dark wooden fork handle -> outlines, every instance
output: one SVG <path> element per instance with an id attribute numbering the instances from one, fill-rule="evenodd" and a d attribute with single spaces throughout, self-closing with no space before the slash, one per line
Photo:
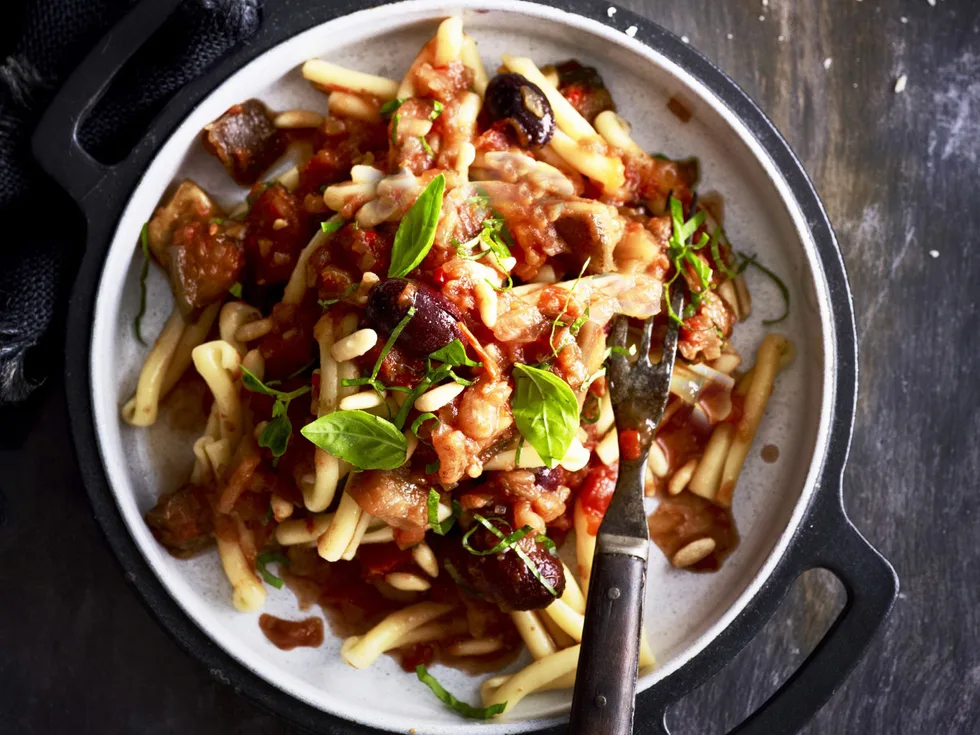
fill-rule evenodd
<path id="1" fill-rule="evenodd" d="M 591 575 L 581 652 L 576 676 L 577 680 L 572 704 L 570 730 L 571 735 L 627 735 L 632 732 L 646 562 L 636 556 L 597 551 Z"/>

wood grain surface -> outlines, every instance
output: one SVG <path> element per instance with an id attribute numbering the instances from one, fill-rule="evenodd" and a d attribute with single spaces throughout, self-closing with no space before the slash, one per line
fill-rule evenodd
<path id="1" fill-rule="evenodd" d="M 634 0 L 622 4 L 685 37 L 737 81 L 772 118 L 809 170 L 837 229 L 854 291 L 861 352 L 861 383 L 856 430 L 846 480 L 846 503 L 854 523 L 896 565 L 903 590 L 891 618 L 861 664 L 804 732 L 812 735 L 980 732 L 980 482 L 980 332 L 977 288 L 980 272 L 980 114 L 980 2 L 963 0 Z M 0 451 L 0 731 L 18 733 L 239 733 L 256 735 L 290 730 L 240 699 L 178 648 L 148 615 L 126 585 L 90 514 L 83 488 L 66 450 L 69 442 L 63 391 L 57 378 L 28 411 L 0 428 L 14 448 Z M 803 576 L 769 626 L 719 676 L 675 706 L 670 716 L 673 733 L 691 735 L 726 732 L 771 693 L 816 644 L 842 604 L 841 587 L 829 573 L 812 572 Z M 907 87 L 897 93 L 896 81 L 907 74 Z"/>

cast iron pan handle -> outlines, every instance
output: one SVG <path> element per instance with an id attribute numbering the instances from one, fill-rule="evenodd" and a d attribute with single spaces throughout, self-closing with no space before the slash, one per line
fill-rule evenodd
<path id="1" fill-rule="evenodd" d="M 90 202 L 97 191 L 98 212 L 106 212 L 105 191 L 116 170 L 93 159 L 79 144 L 77 137 L 79 127 L 87 115 L 105 93 L 115 76 L 132 56 L 174 12 L 183 0 L 153 0 L 137 3 L 101 41 L 73 72 L 44 113 L 33 137 L 32 144 L 33 154 L 44 170 L 51 176 L 74 198 L 91 222 Z"/>
<path id="2" fill-rule="evenodd" d="M 769 583 L 787 592 L 800 574 L 811 569 L 822 568 L 831 572 L 842 582 L 848 598 L 840 614 L 812 653 L 775 693 L 752 714 L 730 731 L 729 735 L 791 735 L 798 732 L 826 702 L 859 661 L 886 618 L 898 593 L 898 579 L 891 565 L 864 538 L 847 517 L 842 505 L 840 493 L 825 487 L 817 496 L 811 515 Z M 636 732 L 652 735 L 670 735 L 665 721 L 667 706 L 663 706 L 657 715 L 638 725 Z M 778 606 L 778 599 L 771 609 L 762 613 L 764 622 Z"/>

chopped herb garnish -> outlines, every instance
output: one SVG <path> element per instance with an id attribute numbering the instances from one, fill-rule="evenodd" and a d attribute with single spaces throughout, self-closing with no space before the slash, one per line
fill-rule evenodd
<path id="1" fill-rule="evenodd" d="M 466 201 L 466 203 L 471 204 L 477 204 L 482 206 L 486 206 L 489 202 L 490 198 L 488 194 L 483 193 L 469 197 Z"/>
<path id="2" fill-rule="evenodd" d="M 443 521 L 439 521 L 438 512 L 441 498 L 439 492 L 433 488 L 430 487 L 427 502 L 427 508 L 428 522 L 433 531 L 438 535 L 443 536 L 451 529 L 454 524 L 459 513 L 460 506 L 457 502 L 453 501 L 453 513 Z"/>
<path id="3" fill-rule="evenodd" d="M 599 419 L 601 411 L 601 404 L 599 398 L 593 393 L 589 393 L 586 397 L 581 410 L 581 414 L 580 418 L 582 423 L 589 425 L 595 424 Z"/>
<path id="4" fill-rule="evenodd" d="M 428 673 L 425 665 L 419 664 L 416 669 L 418 679 L 429 687 L 438 699 L 459 714 L 472 719 L 488 719 L 502 713 L 506 707 L 506 703 L 501 703 L 482 708 L 473 706 L 461 701 L 445 690 L 437 680 Z"/>
<path id="5" fill-rule="evenodd" d="M 677 198 L 670 196 L 670 211 L 672 223 L 672 233 L 668 242 L 669 256 L 675 270 L 673 277 L 664 285 L 664 298 L 670 318 L 678 322 L 682 321 L 681 317 L 674 312 L 670 295 L 670 288 L 680 275 L 683 269 L 688 266 L 693 270 L 698 280 L 698 290 L 690 289 L 692 298 L 685 315 L 693 308 L 692 315 L 700 304 L 704 292 L 710 289 L 713 272 L 710 266 L 694 252 L 709 244 L 711 238 L 704 232 L 698 242 L 692 244 L 691 239 L 706 219 L 706 211 L 700 210 L 690 220 L 684 221 L 683 206 Z"/>
<path id="6" fill-rule="evenodd" d="M 504 293 L 510 291 L 513 287 L 513 279 L 509 273 L 507 276 L 507 282 L 505 286 L 498 287 L 492 282 L 488 279 L 485 279 L 488 284 L 498 293 Z"/>
<path id="7" fill-rule="evenodd" d="M 247 390 L 274 397 L 275 401 L 272 411 L 272 419 L 267 423 L 260 436 L 258 442 L 260 447 L 269 448 L 275 458 L 282 456 L 286 451 L 292 430 L 291 422 L 287 415 L 289 403 L 296 398 L 311 391 L 311 385 L 305 385 L 291 392 L 283 392 L 270 387 L 264 383 L 247 368 L 240 366 L 242 384 Z"/>
<path id="8" fill-rule="evenodd" d="M 429 116 L 429 121 L 434 121 L 440 116 L 444 109 L 444 104 L 438 100 L 433 100 L 433 109 Z"/>
<path id="9" fill-rule="evenodd" d="M 428 185 L 402 219 L 396 232 L 391 254 L 391 263 L 388 274 L 389 278 L 404 277 L 421 263 L 433 245 L 436 230 L 440 218 L 446 181 L 444 175 L 439 173 Z"/>
<path id="10" fill-rule="evenodd" d="M 483 220 L 481 232 L 479 236 L 480 240 L 494 255 L 498 263 L 503 269 L 505 260 L 512 257 L 509 247 L 513 242 L 502 216 L 497 216 Z"/>
<path id="11" fill-rule="evenodd" d="M 140 235 L 140 245 L 143 255 L 143 261 L 140 273 L 140 296 L 139 309 L 134 321 L 134 325 L 137 338 L 141 344 L 146 344 L 141 334 L 141 322 L 146 310 L 146 281 L 148 276 L 150 261 L 150 256 L 148 236 L 148 222 L 143 225 Z"/>
<path id="12" fill-rule="evenodd" d="M 328 234 L 332 234 L 340 230 L 346 223 L 342 218 L 337 217 L 334 217 L 322 222 L 320 226 L 322 232 Z"/>
<path id="13" fill-rule="evenodd" d="M 759 263 L 756 256 L 750 256 L 739 252 L 739 256 L 743 259 L 739 272 L 743 271 L 749 266 L 753 266 L 769 277 L 774 283 L 782 294 L 785 306 L 783 314 L 779 318 L 763 320 L 763 325 L 771 325 L 781 322 L 787 318 L 790 310 L 790 296 L 789 289 L 779 276 L 767 267 Z"/>
<path id="14" fill-rule="evenodd" d="M 440 462 L 437 460 L 434 462 L 426 464 L 424 470 L 426 475 L 431 474 L 439 471 L 440 467 Z"/>
<path id="15" fill-rule="evenodd" d="M 419 415 L 411 425 L 411 430 L 418 438 L 418 431 L 425 422 L 431 420 L 440 421 L 438 417 L 434 413 L 426 412 Z"/>
<path id="16" fill-rule="evenodd" d="M 392 145 L 397 145 L 397 130 L 401 116 L 400 113 L 396 113 L 393 117 L 392 121 L 391 136 L 391 141 Z"/>
<path id="17" fill-rule="evenodd" d="M 388 117 L 398 109 L 406 100 L 402 98 L 398 98 L 385 102 L 380 108 L 379 112 L 382 117 Z"/>
<path id="18" fill-rule="evenodd" d="M 479 514 L 474 514 L 474 519 L 501 540 L 494 548 L 486 552 L 481 552 L 469 546 L 468 539 L 476 527 L 469 530 L 463 538 L 463 546 L 471 553 L 478 556 L 485 556 L 497 553 L 505 553 L 508 549 L 512 549 L 530 570 L 533 575 L 550 594 L 556 597 L 558 596 L 557 590 L 544 578 L 533 561 L 521 547 L 518 542 L 534 530 L 529 526 L 525 526 L 505 536 L 495 525 Z M 507 522 L 500 519 L 494 520 L 500 520 L 508 526 Z"/>
<path id="19" fill-rule="evenodd" d="M 242 299 L 243 290 L 242 283 L 236 282 L 228 289 L 229 293 L 234 297 L 238 299 Z"/>
<path id="20" fill-rule="evenodd" d="M 267 569 L 267 565 L 273 563 L 278 563 L 284 566 L 289 566 L 289 559 L 283 554 L 279 552 L 264 552 L 257 555 L 256 560 L 256 566 L 257 570 L 265 582 L 278 589 L 282 588 L 284 583 L 281 578 L 273 574 Z"/>
<path id="21" fill-rule="evenodd" d="M 720 227 L 715 229 L 710 241 L 710 250 L 713 260 L 726 277 L 730 279 L 736 278 L 740 271 L 730 268 L 726 260 L 725 256 L 721 251 L 719 246 L 724 234 Z M 725 243 L 728 244 L 726 238 Z"/>
<path id="22" fill-rule="evenodd" d="M 332 299 L 322 299 L 317 302 L 321 307 L 325 308 L 341 301 L 353 293 L 357 288 L 357 283 L 351 283 L 345 290 L 340 297 Z"/>
<path id="23" fill-rule="evenodd" d="M 557 358 L 559 350 L 554 343 L 555 333 L 558 327 L 563 326 L 562 319 L 566 313 L 572 297 L 591 261 L 591 256 L 585 260 L 578 275 L 569 290 L 562 310 L 552 323 L 551 331 L 549 339 L 549 346 L 551 347 L 553 355 Z"/>
<path id="24" fill-rule="evenodd" d="M 434 157 L 435 155 L 433 150 L 424 135 L 420 135 L 419 139 L 424 150 L 429 156 Z"/>

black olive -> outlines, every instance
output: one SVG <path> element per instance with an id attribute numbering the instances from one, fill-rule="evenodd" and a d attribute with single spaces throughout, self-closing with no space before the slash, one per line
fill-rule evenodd
<path id="1" fill-rule="evenodd" d="M 550 103 L 540 88 L 521 75 L 512 73 L 498 74 L 488 84 L 485 94 L 485 108 L 492 121 L 505 121 L 512 127 L 522 147 L 535 148 L 544 146 L 551 140 L 555 129 L 555 120 Z"/>
<path id="2" fill-rule="evenodd" d="M 407 279 L 396 278 L 383 281 L 373 288 L 368 298 L 366 317 L 381 333 L 390 334 L 407 313 L 410 307 L 414 306 L 416 311 L 401 333 L 397 342 L 398 346 L 407 352 L 420 356 L 426 356 L 462 336 L 457 323 L 463 319 L 455 305 L 429 286 Z"/>

